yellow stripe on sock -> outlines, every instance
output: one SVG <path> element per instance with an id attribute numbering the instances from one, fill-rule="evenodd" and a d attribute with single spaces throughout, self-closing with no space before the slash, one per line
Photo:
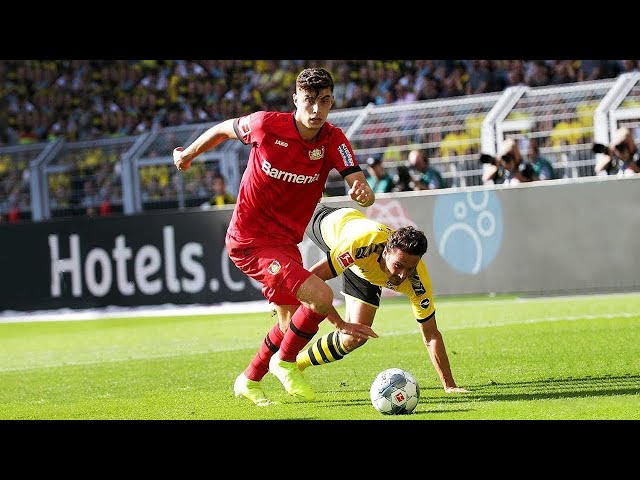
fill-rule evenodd
<path id="1" fill-rule="evenodd" d="M 327 334 L 321 337 L 305 350 L 299 353 L 296 360 L 299 368 L 302 370 L 312 365 L 321 365 L 333 362 L 341 359 L 349 353 L 344 346 L 342 342 L 342 335 L 336 331 Z"/>

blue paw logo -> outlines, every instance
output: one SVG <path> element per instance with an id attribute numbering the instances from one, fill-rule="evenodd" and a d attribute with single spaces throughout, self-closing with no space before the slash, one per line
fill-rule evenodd
<path id="1" fill-rule="evenodd" d="M 498 253 L 502 240 L 503 230 L 502 210 L 496 192 L 487 190 L 473 192 L 439 195 L 436 201 L 434 209 L 434 231 L 438 252 L 451 267 L 460 272 L 471 274 L 477 274 L 489 265 Z"/>

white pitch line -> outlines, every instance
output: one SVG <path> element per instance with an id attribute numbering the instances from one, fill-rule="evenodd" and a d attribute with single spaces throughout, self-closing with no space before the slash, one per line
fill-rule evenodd
<path id="1" fill-rule="evenodd" d="M 173 354 L 166 354 L 132 355 L 127 352 L 127 358 L 117 359 L 109 359 L 80 362 L 73 362 L 63 361 L 56 363 L 18 367 L 14 367 L 0 368 L 0 372 L 12 372 L 64 366 L 74 366 L 123 362 L 134 360 L 148 360 L 165 359 L 189 355 L 198 355 L 223 352 L 228 351 L 236 351 L 248 349 L 254 349 L 255 345 L 238 345 L 230 347 L 205 349 L 197 351 L 181 352 Z M 516 320 L 497 321 L 489 323 L 471 324 L 461 325 L 448 328 L 441 328 L 442 332 L 457 330 L 500 327 L 514 325 L 564 321 L 573 321 L 623 317 L 624 318 L 640 318 L 640 313 L 636 312 L 621 312 L 617 313 L 595 314 L 532 318 L 528 319 Z M 411 335 L 416 334 L 416 330 L 404 331 L 394 330 L 385 332 L 381 336 L 390 336 Z"/>
<path id="2" fill-rule="evenodd" d="M 260 312 L 268 312 L 273 309 L 265 299 L 252 302 L 228 302 L 212 305 L 187 305 L 183 306 L 172 304 L 162 305 L 155 307 L 110 307 L 102 309 L 92 309 L 76 310 L 68 308 L 64 309 L 30 312 L 18 312 L 14 311 L 0 312 L 0 324 L 5 323 L 39 322 L 46 321 L 70 321 L 93 320 L 115 318 L 148 317 L 180 316 L 226 314 Z"/>
<path id="3" fill-rule="evenodd" d="M 439 329 L 444 332 L 449 331 L 482 328 L 488 328 L 515 325 L 544 323 L 547 322 L 572 321 L 617 318 L 640 318 L 640 312 L 618 312 L 620 313 L 596 314 L 591 314 L 567 316 L 544 317 L 518 320 L 503 320 L 493 321 L 489 323 L 466 324 L 449 327 L 439 324 Z M 402 335 L 416 331 L 398 331 L 385 332 L 384 335 Z"/>
<path id="4" fill-rule="evenodd" d="M 11 323 L 51 321 L 62 321 L 91 320 L 115 318 L 205 315 L 262 312 L 270 312 L 274 308 L 265 300 L 244 302 L 224 302 L 219 304 L 205 305 L 184 305 L 168 304 L 153 306 L 129 307 L 122 307 L 114 306 L 96 309 L 79 309 L 65 308 L 53 310 L 29 311 L 25 312 L 8 310 L 0 312 L 0 324 Z M 449 307 L 462 308 L 477 305 L 497 305 L 509 303 L 534 303 L 539 302 L 562 301 L 567 299 L 584 298 L 585 295 L 559 295 L 555 296 L 498 298 L 490 297 L 474 300 L 451 300 L 446 297 L 436 298 L 437 304 L 445 304 Z M 589 294 L 589 299 L 640 296 L 638 292 Z M 334 301 L 335 306 L 342 305 L 343 301 L 337 297 Z M 401 293 L 393 296 L 402 297 Z"/>
<path id="5" fill-rule="evenodd" d="M 257 345 L 253 344 L 252 345 L 205 349 L 197 351 L 181 352 L 173 354 L 151 354 L 143 355 L 127 354 L 126 358 L 99 359 L 87 361 L 79 361 L 75 362 L 67 361 L 62 361 L 53 363 L 32 365 L 30 366 L 0 367 L 0 373 L 7 372 L 11 372 L 71 366 L 82 366 L 144 360 L 160 360 L 181 357 L 187 355 L 202 355 L 212 353 L 219 353 L 223 352 L 245 350 L 250 349 L 255 350 Z"/>

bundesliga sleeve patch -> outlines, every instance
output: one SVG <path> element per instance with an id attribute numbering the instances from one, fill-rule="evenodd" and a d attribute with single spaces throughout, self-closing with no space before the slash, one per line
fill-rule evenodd
<path id="1" fill-rule="evenodd" d="M 240 131 L 242 134 L 243 138 L 245 138 L 251 133 L 250 118 L 250 114 L 243 117 L 240 117 L 238 121 L 238 127 Z"/>
<path id="2" fill-rule="evenodd" d="M 338 146 L 338 150 L 343 160 L 344 165 L 347 166 L 352 166 L 355 164 L 352 156 L 348 148 L 345 143 L 343 143 Z"/>
<path id="3" fill-rule="evenodd" d="M 353 258 L 350 253 L 348 251 L 341 254 L 337 257 L 339 262 L 343 269 L 345 269 L 354 264 L 355 262 Z"/>

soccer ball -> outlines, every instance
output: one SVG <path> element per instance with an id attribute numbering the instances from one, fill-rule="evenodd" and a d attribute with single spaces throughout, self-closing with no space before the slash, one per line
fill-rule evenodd
<path id="1" fill-rule="evenodd" d="M 418 403 L 420 393 L 420 389 L 417 380 L 411 373 L 399 368 L 389 368 L 379 373 L 374 380 L 370 388 L 370 396 L 373 406 L 381 413 L 387 415 L 409 414 L 413 412 Z"/>

